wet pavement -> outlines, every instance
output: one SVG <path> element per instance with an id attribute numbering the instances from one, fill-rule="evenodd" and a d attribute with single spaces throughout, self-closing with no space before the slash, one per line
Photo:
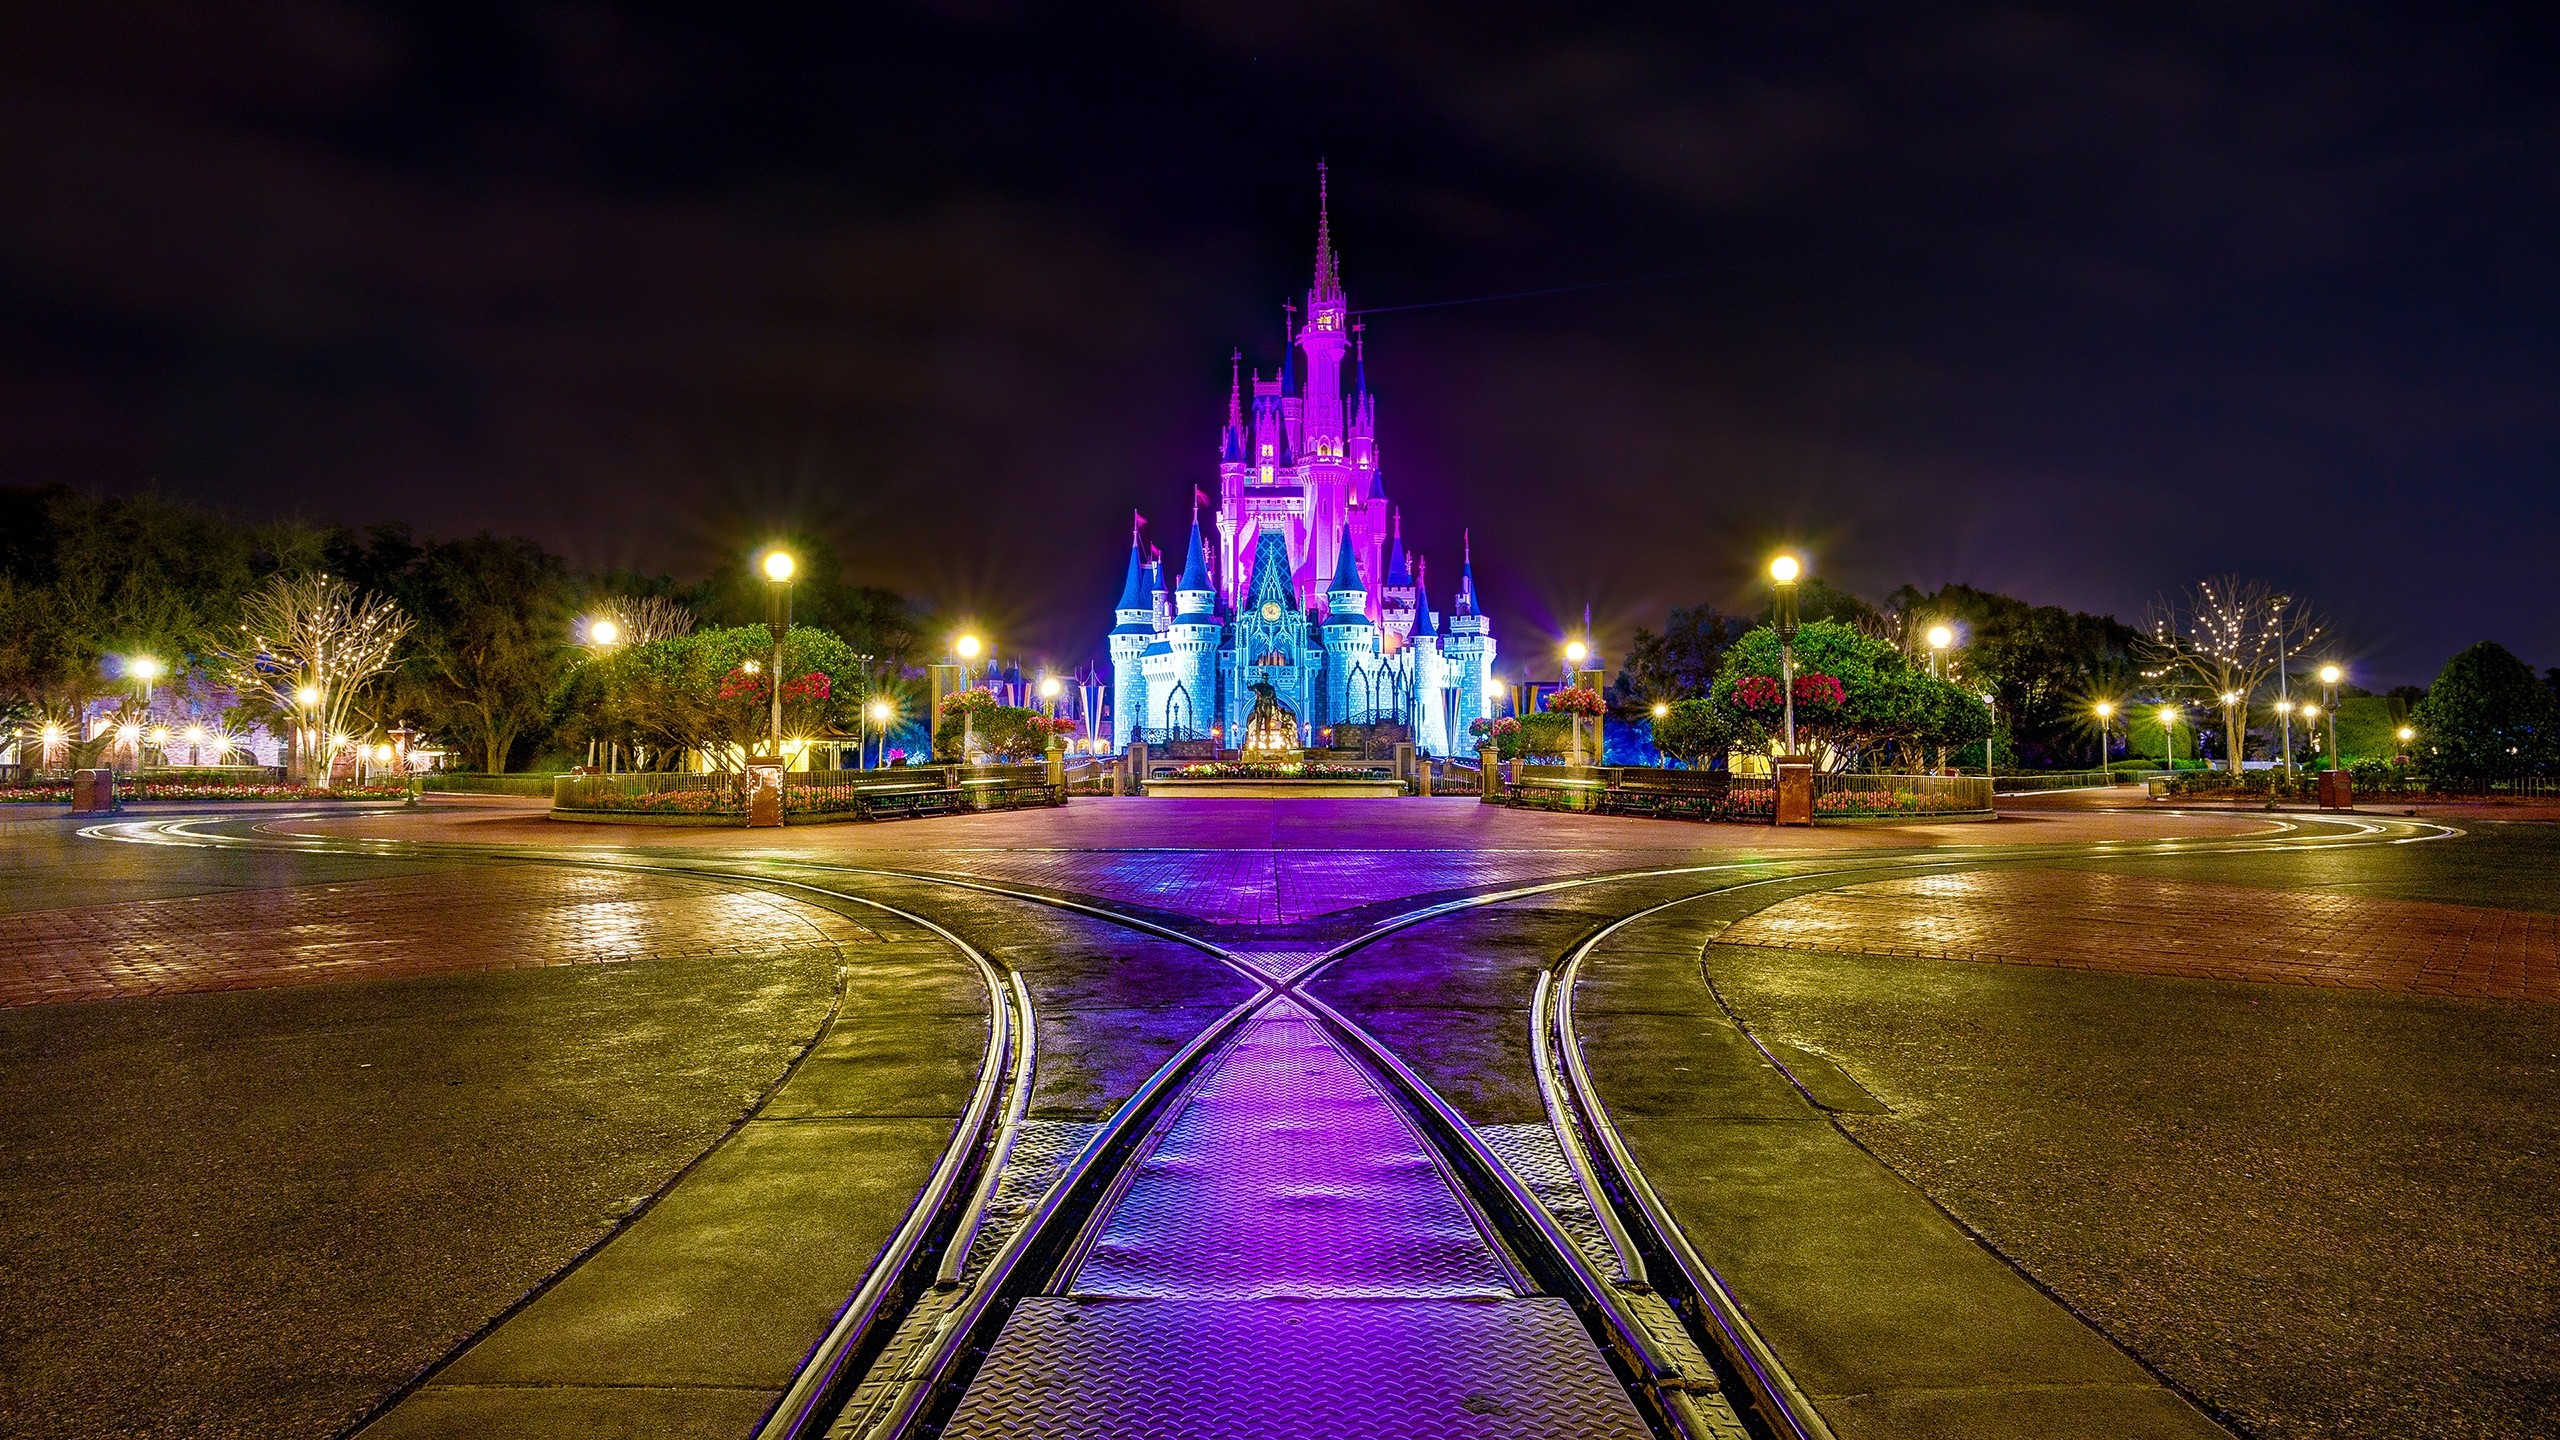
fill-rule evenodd
<path id="1" fill-rule="evenodd" d="M 323 1434 L 409 1385 L 371 1434 L 741 1434 L 770 1404 L 923 1183 L 988 1055 L 985 986 L 947 942 L 858 900 L 927 918 L 1021 979 L 1038 1021 L 1031 1123 L 1084 1134 L 1253 986 L 1198 946 L 1040 901 L 1073 897 L 1224 945 L 1277 974 L 1424 903 L 1460 907 L 1356 948 L 1312 983 L 1485 1130 L 1545 1132 L 1527 1015 L 1537 975 L 1598 929 L 1646 907 L 1702 896 L 1613 932 L 1582 974 L 1578 1039 L 1636 1159 L 1841 1436 L 2215 1435 L 2210 1410 L 2269 1434 L 2495 1434 L 2535 1391 L 2482 1371 L 2495 1403 L 2458 1409 L 2319 1399 L 2266 1377 L 2343 1363 L 2336 1341 L 2172 1260 L 2182 1226 L 2211 1237 L 2236 1191 L 2169 1173 L 2102 1206 L 2052 1180 L 2260 1144 L 2266 1174 L 2321 1174 L 2309 1191 L 2244 1187 L 2264 1252 L 2373 1285 L 2415 1282 L 2300 1238 L 2302 1225 L 2354 1233 L 2359 1256 L 2432 1245 L 2443 1292 L 2384 1305 L 2402 1338 L 2454 1305 L 2498 1314 L 2514 1366 L 2547 1353 L 2551 1326 L 2497 1298 L 2526 1246 L 2483 1206 L 2394 1202 L 2398 1158 L 2369 1172 L 2278 1110 L 2180 1107 L 2179 1066 L 2201 1066 L 2203 1095 L 2249 1046 L 2342 1047 L 2433 1005 L 2495 1006 L 2481 1064 L 2422 1067 L 2416 1040 L 2383 1047 L 2406 1076 L 2398 1115 L 2460 1176 L 2544 1143 L 2531 1107 L 2558 1098 L 2531 1051 L 2552 993 L 2552 902 L 2503 899 L 2550 860 L 2475 838 L 2321 852 L 2304 817 L 2108 808 L 2054 796 L 1999 822 L 1793 831 L 1513 812 L 1469 801 L 1084 801 L 1053 811 L 757 832 L 557 825 L 505 801 L 231 824 L 222 832 L 429 845 L 360 855 L 118 845 L 24 823 L 0 839 L 0 1067 L 22 1088 L 90 1067 L 128 1086 L 229 1051 L 273 1074 L 262 1125 L 211 1112 L 192 1136 L 204 1162 L 380 1196 L 328 1226 L 247 1208 L 218 1246 L 272 1226 L 268 1247 L 308 1273 L 312 1321 L 262 1320 L 324 1385 L 312 1405 L 261 1398 L 274 1374 L 212 1343 L 203 1406 L 161 1425 L 113 1402 L 106 1352 L 61 1344 L 47 1298 L 0 1285 L 0 1332 L 57 1355 L 38 1387 L 0 1387 L 0 1419 L 65 1433 Z M 1572 1309 L 1519 1283 L 1432 1155 L 1311 1022 L 1274 1011 L 1227 1051 L 1145 1152 L 1078 1269 L 1016 1311 L 954 1434 L 1195 1434 L 1204 1396 L 1251 1433 L 1642 1433 Z M 601 987 L 637 1012 L 556 1022 L 512 1064 L 551 1085 L 605 1085 L 657 1129 L 640 1145 L 574 1098 L 492 1133 L 527 1175 L 618 1148 L 620 1209 L 602 1221 L 487 1207 L 421 1239 L 389 1216 L 437 1214 L 474 1110 L 452 1096 L 432 1146 L 386 1120 L 429 1102 L 425 1082 L 333 1109 L 294 1064 L 336 1042 L 284 1016 L 365 997 L 413 1054 L 436 1055 L 435 1006 L 544 1027 L 545 999 Z M 18 1139 L 62 1185 L 25 1195 L 28 1245 L 80 1259 L 72 1215 L 162 1180 L 116 1164 L 158 1122 L 128 1100 L 111 1106 L 87 1160 L 65 1127 L 77 1098 Z M 106 1307 L 128 1286 L 235 1307 L 220 1278 L 147 1246 L 81 1292 Z M 2001 977 L 1979 991 L 2042 1019 L 1994 1042 L 2001 1015 L 1947 1010 L 1937 1031 L 1865 1023 L 1949 994 L 1956 973 Z M 2122 1017 L 2212 993 L 2181 1033 L 2222 1036 L 2228 1050 L 2172 1054 Z M 650 1005 L 684 1033 L 568 1078 L 589 1031 L 644 1034 Z M 2407 1393 L 2426 1347 L 2403 1338 L 2330 1394 Z M 2025 1062 L 2065 1037 L 2114 1078 L 2084 1095 Z M 326 1327 L 405 1336 L 352 1367 L 294 1347 Z M 331 1291 L 327 1248 L 353 1245 L 409 1283 Z M 439 1271 L 422 1245 L 468 1244 L 515 1263 Z M 2508 1166 L 2527 1203 L 2557 1198 L 2544 1168 Z M 721 874 L 595 870 L 582 858 Z M 221 1015 L 216 1039 L 165 1020 Z"/>

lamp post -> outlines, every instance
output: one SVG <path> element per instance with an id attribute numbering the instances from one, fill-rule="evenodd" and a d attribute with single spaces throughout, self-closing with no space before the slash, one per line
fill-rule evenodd
<path id="1" fill-rule="evenodd" d="M 2408 748 L 2416 733 L 2413 727 L 2402 725 L 2396 730 L 2396 737 L 2399 743 L 2398 763 L 2405 766 L 2410 760 Z"/>
<path id="2" fill-rule="evenodd" d="M 2317 723 L 2323 707 L 2315 702 L 2304 702 L 2298 707 L 2298 711 L 2311 731 L 2310 737 L 2316 747 L 2320 742 Z"/>
<path id="3" fill-rule="evenodd" d="M 984 649 L 982 639 L 975 634 L 963 632 L 954 640 L 954 652 L 961 662 L 974 662 Z M 963 764 L 968 762 L 974 749 L 974 713 L 964 706 L 964 734 L 961 758 Z M 961 694 L 973 688 L 971 681 L 971 664 L 964 663 L 958 666 Z"/>
<path id="4" fill-rule="evenodd" d="M 1793 692 L 1792 640 L 1798 628 L 1797 609 L 1797 584 L 1802 566 L 1795 556 L 1782 554 L 1770 561 L 1769 569 L 1774 591 L 1774 625 L 1781 643 L 1783 704 L 1784 708 L 1783 743 L 1786 754 L 1791 757 L 1796 753 Z"/>
<path id="5" fill-rule="evenodd" d="M 885 699 L 874 698 L 865 706 L 864 713 L 866 735 L 862 737 L 867 743 L 869 727 L 875 725 L 879 728 L 880 738 L 873 750 L 874 763 L 865 768 L 877 768 L 877 761 L 884 758 L 886 729 L 893 716 L 892 708 Z"/>
<path id="6" fill-rule="evenodd" d="M 2343 677 L 2342 669 L 2333 663 L 2323 665 L 2318 673 L 2324 689 L 2323 702 L 2327 717 L 2327 751 L 2328 769 L 2340 769 L 2336 733 L 2336 690 Z"/>
<path id="7" fill-rule="evenodd" d="M 295 697 L 303 713 L 297 736 L 297 746 L 305 783 L 312 778 L 310 773 L 312 753 L 317 749 L 317 713 L 325 699 L 324 692 L 316 685 L 305 683 L 298 688 Z"/>
<path id="8" fill-rule="evenodd" d="M 1563 648 L 1564 667 L 1562 674 L 1562 684 L 1569 689 L 1576 683 L 1576 675 L 1590 651 L 1583 641 L 1576 639 L 1567 642 Z M 1580 715 L 1577 711 L 1572 716 L 1572 759 L 1577 765 L 1583 762 L 1581 743 L 1582 724 Z"/>
<path id="9" fill-rule="evenodd" d="M 2100 724 L 2101 753 L 2099 768 L 2103 771 L 2108 767 L 2110 736 L 2109 722 L 2115 707 L 2110 702 L 2102 700 L 2095 703 L 2094 712 Z"/>
<path id="10" fill-rule="evenodd" d="M 1986 691 L 1982 696 L 1992 720 L 1992 733 L 1986 734 L 1985 779 L 1992 781 L 1996 790 L 1995 751 L 1997 723 L 1997 713 L 1996 694 Z"/>
<path id="11" fill-rule="evenodd" d="M 2173 706 L 2163 705 L 2158 709 L 2158 717 L 2164 736 L 2164 770 L 2174 775 L 2174 729 L 2179 717 L 2179 711 Z"/>
<path id="12" fill-rule="evenodd" d="M 622 636 L 621 625 L 609 616 L 599 616 L 588 621 L 585 628 L 587 643 L 590 648 L 601 651 L 609 651 L 620 643 Z M 595 766 L 599 758 L 603 759 L 605 769 L 610 773 L 615 769 L 617 742 L 605 742 L 600 736 L 591 738 L 590 767 Z"/>
<path id="13" fill-rule="evenodd" d="M 770 668 L 770 720 L 769 751 L 781 764 L 781 693 L 783 682 L 783 642 L 791 623 L 792 579 L 797 563 L 787 551 L 777 548 L 769 551 L 762 559 L 761 568 L 770 585 L 768 626 L 772 641 Z"/>
<path id="14" fill-rule="evenodd" d="M 1930 626 L 1924 637 L 1930 652 L 1932 680 L 1942 680 L 1942 657 L 1954 638 L 1952 630 L 1944 624 Z M 1944 744 L 1937 746 L 1935 769 L 1942 771 L 1946 768 Z"/>

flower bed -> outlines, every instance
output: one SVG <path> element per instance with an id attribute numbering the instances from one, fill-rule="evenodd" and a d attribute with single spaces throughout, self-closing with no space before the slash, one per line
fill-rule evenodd
<path id="1" fill-rule="evenodd" d="M 344 800 L 393 800 L 406 798 L 409 792 L 404 784 L 393 783 L 333 788 L 263 783 L 119 782 L 115 790 L 120 801 L 248 801 L 293 802 Z M 0 803 L 29 804 L 70 804 L 73 798 L 70 784 L 48 784 L 0 791 Z"/>
<path id="2" fill-rule="evenodd" d="M 1186 765 L 1177 772 L 1182 779 L 1377 779 L 1386 776 L 1384 767 L 1313 762 L 1289 763 L 1274 762 L 1223 761 Z"/>

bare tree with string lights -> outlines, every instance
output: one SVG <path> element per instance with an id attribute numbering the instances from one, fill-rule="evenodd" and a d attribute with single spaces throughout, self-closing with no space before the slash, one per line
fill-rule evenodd
<path id="1" fill-rule="evenodd" d="M 660 596 L 617 597 L 606 603 L 602 612 L 618 626 L 617 644 L 636 646 L 691 633 L 697 620 L 693 612 L 682 604 Z"/>
<path id="2" fill-rule="evenodd" d="M 2301 602 L 2263 583 L 2226 575 L 2199 581 L 2178 595 L 2153 605 L 2144 651 L 2147 676 L 2169 687 L 2190 691 L 2222 713 L 2230 773 L 2240 775 L 2249 710 L 2259 687 L 2280 670 L 2289 649 L 2297 650 L 2318 636 L 2321 627 Z"/>
<path id="3" fill-rule="evenodd" d="M 362 593 L 345 580 L 323 574 L 273 577 L 243 601 L 237 642 L 212 653 L 213 668 L 252 711 L 280 724 L 295 737 L 294 767 L 306 781 L 326 781 L 330 758 L 344 745 L 356 702 L 367 683 L 388 670 L 412 621 L 389 599 Z"/>

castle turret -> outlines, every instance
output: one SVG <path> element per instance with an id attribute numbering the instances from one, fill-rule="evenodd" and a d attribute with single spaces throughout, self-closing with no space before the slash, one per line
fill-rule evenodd
<path id="1" fill-rule="evenodd" d="M 1113 664 L 1113 748 L 1125 749 L 1135 728 L 1142 723 L 1146 705 L 1145 684 L 1139 658 L 1156 636 L 1154 598 L 1143 551 L 1134 531 L 1124 586 L 1115 609 L 1115 624 L 1107 640 Z"/>
<path id="2" fill-rule="evenodd" d="M 1464 541 L 1459 589 L 1440 642 L 1448 683 L 1455 696 L 1450 728 L 1452 740 L 1464 737 L 1474 719 L 1492 717 L 1491 690 L 1495 647 L 1488 620 L 1480 611 L 1472 574 L 1470 534 Z"/>

